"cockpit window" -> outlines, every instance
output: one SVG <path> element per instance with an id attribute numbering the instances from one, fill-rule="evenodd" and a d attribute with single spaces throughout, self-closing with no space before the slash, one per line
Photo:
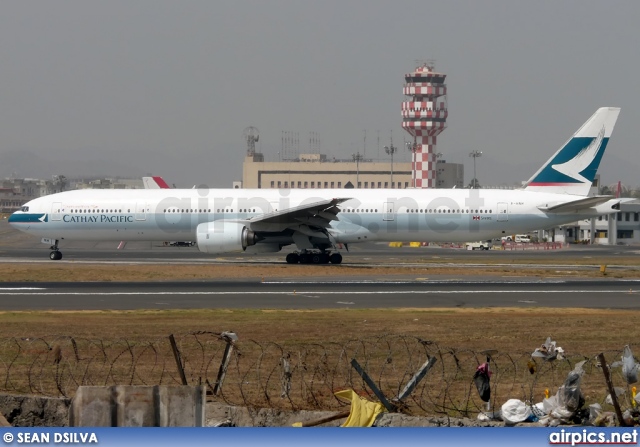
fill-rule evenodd
<path id="1" fill-rule="evenodd" d="M 27 206 L 23 206 L 21 209 L 22 212 L 27 212 L 29 211 L 29 207 Z"/>

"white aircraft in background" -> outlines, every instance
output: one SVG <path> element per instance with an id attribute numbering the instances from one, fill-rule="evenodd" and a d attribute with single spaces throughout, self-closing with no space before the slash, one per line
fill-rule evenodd
<path id="1" fill-rule="evenodd" d="M 161 176 L 149 176 L 147 177 L 142 177 L 143 181 L 144 189 L 169 189 L 170 187 Z"/>
<path id="2" fill-rule="evenodd" d="M 144 189 L 170 189 L 169 185 L 165 182 L 163 178 L 159 176 L 146 176 L 142 178 Z M 124 249 L 126 245 L 127 241 L 121 240 L 117 248 L 119 250 Z"/>
<path id="3" fill-rule="evenodd" d="M 218 254 L 239 252 L 254 253 L 276 252 L 293 243 L 299 250 L 286 256 L 287 263 L 340 263 L 343 259 L 336 246 L 369 241 L 458 241 L 481 240 L 556 226 L 614 212 L 619 209 L 620 200 L 609 196 L 587 196 L 618 116 L 620 108 L 605 107 L 598 110 L 531 178 L 521 190 L 453 189 L 203 189 L 87 190 L 68 191 L 34 199 L 9 217 L 9 222 L 15 228 L 43 238 L 43 242 L 51 245 L 50 259 L 57 260 L 63 258 L 57 244 L 64 240 L 136 241 L 195 240 L 202 253 Z"/>

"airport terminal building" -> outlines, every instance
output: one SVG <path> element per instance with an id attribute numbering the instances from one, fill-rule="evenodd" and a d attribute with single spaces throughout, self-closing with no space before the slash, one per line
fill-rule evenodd
<path id="1" fill-rule="evenodd" d="M 260 152 L 246 155 L 243 165 L 243 179 L 241 184 L 236 183 L 233 187 L 250 188 L 287 188 L 298 189 L 347 188 L 378 189 L 384 188 L 399 189 L 413 188 L 415 184 L 410 162 L 395 162 L 392 166 L 391 161 L 380 162 L 363 158 L 347 160 L 338 160 L 319 153 L 301 154 L 296 159 L 271 162 L 264 161 L 264 156 Z M 437 164 L 437 188 L 464 188 L 464 165 L 449 163 L 440 159 Z"/>

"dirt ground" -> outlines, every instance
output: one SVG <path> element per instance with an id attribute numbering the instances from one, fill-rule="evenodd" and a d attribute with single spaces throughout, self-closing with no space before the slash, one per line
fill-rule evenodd
<path id="1" fill-rule="evenodd" d="M 0 283 L 12 281 L 40 282 L 59 281 L 145 281 L 223 279 L 243 278 L 256 280 L 285 277 L 290 278 L 308 276 L 311 269 L 314 277 L 355 277 L 368 276 L 376 278 L 399 276 L 410 276 L 424 278 L 436 278 L 443 275 L 506 276 L 527 276 L 541 278 L 555 277 L 614 278 L 640 278 L 640 270 L 636 270 L 637 260 L 618 259 L 614 260 L 600 259 L 598 263 L 625 266 L 627 262 L 635 262 L 627 268 L 610 268 L 602 274 L 598 265 L 593 265 L 593 259 L 575 265 L 589 265 L 581 269 L 561 269 L 546 266 L 548 262 L 544 259 L 537 259 L 538 266 L 523 268 L 516 263 L 489 265 L 483 263 L 483 267 L 458 266 L 453 264 L 441 265 L 437 261 L 426 259 L 417 259 L 420 266 L 396 267 L 365 266 L 344 264 L 339 266 L 329 265 L 312 266 L 279 264 L 235 265 L 213 264 L 203 265 L 98 265 L 87 263 L 77 263 L 59 264 L 45 262 L 41 263 L 21 264 L 0 263 Z"/>
<path id="2" fill-rule="evenodd" d="M 411 336 L 434 342 L 442 351 L 475 352 L 489 350 L 520 355 L 531 352 L 551 336 L 573 359 L 591 357 L 606 351 L 613 362 L 612 351 L 620 352 L 624 345 L 630 344 L 636 353 L 640 351 L 638 344 L 640 311 L 538 308 L 432 309 L 390 309 L 294 310 L 245 309 L 235 310 L 164 310 L 51 312 L 0 312 L 0 341 L 10 350 L 16 345 L 27 346 L 30 339 L 61 340 L 60 336 L 84 340 L 100 340 L 107 344 L 124 340 L 135 345 L 162 340 L 165 345 L 169 333 L 185 339 L 184 335 L 200 331 L 220 332 L 233 330 L 239 337 L 239 350 L 246 359 L 254 359 L 260 352 L 260 347 L 294 345 L 339 347 L 351 342 L 390 335 Z M 153 265 L 29 264 L 0 264 L 0 288 L 3 281 L 133 281 L 190 280 L 220 278 L 253 278 L 295 277 L 309 273 L 309 266 L 265 265 Z M 400 276 L 437 278 L 442 275 L 529 275 L 540 278 L 556 276 L 602 277 L 599 269 L 560 271 L 542 265 L 525 269 L 514 266 L 489 266 L 481 268 L 454 265 L 435 267 L 426 262 L 424 267 L 397 268 L 349 266 L 314 266 L 314 276 L 369 276 L 373 278 Z M 258 392 L 254 390 L 250 394 L 230 393 L 239 402 L 264 405 Z M 592 374 L 596 383 L 588 388 L 590 401 L 603 400 L 602 388 L 598 374 Z M 460 402 L 465 402 L 461 393 L 469 387 L 464 380 L 462 386 L 450 385 L 450 390 L 460 394 Z M 43 372 L 52 367 L 49 354 L 41 354 Z M 183 346 L 185 358 L 197 357 L 199 345 L 190 350 Z M 637 272 L 633 268 L 617 270 L 621 276 L 636 277 Z M 12 374 L 12 384 L 21 387 L 20 374 Z M 520 395 L 511 388 L 499 392 L 507 395 Z M 68 347 L 63 350 L 66 359 L 70 354 Z M 628 299 L 637 299 L 636 295 L 630 294 Z"/>
<path id="3" fill-rule="evenodd" d="M 290 311 L 282 310 L 205 310 L 65 312 L 0 312 L 0 339 L 45 337 L 61 335 L 93 339 L 148 341 L 167 336 L 172 333 L 179 334 L 197 331 L 235 331 L 242 340 L 283 343 L 341 342 L 365 337 L 389 334 L 415 335 L 443 346 L 476 350 L 493 349 L 510 352 L 530 351 L 542 344 L 547 336 L 552 336 L 568 352 L 589 354 L 605 350 L 616 350 L 629 343 L 637 343 L 640 311 L 565 309 L 395 309 Z"/>

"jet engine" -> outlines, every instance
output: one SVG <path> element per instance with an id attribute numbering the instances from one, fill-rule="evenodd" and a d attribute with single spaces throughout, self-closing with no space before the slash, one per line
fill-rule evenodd
<path id="1" fill-rule="evenodd" d="M 202 223 L 197 226 L 197 234 L 196 234 L 198 249 L 203 252 L 213 254 L 220 254 L 238 252 L 243 252 L 247 247 L 255 245 L 258 239 L 254 232 L 241 223 L 233 222 L 217 221 L 215 222 Z"/>

